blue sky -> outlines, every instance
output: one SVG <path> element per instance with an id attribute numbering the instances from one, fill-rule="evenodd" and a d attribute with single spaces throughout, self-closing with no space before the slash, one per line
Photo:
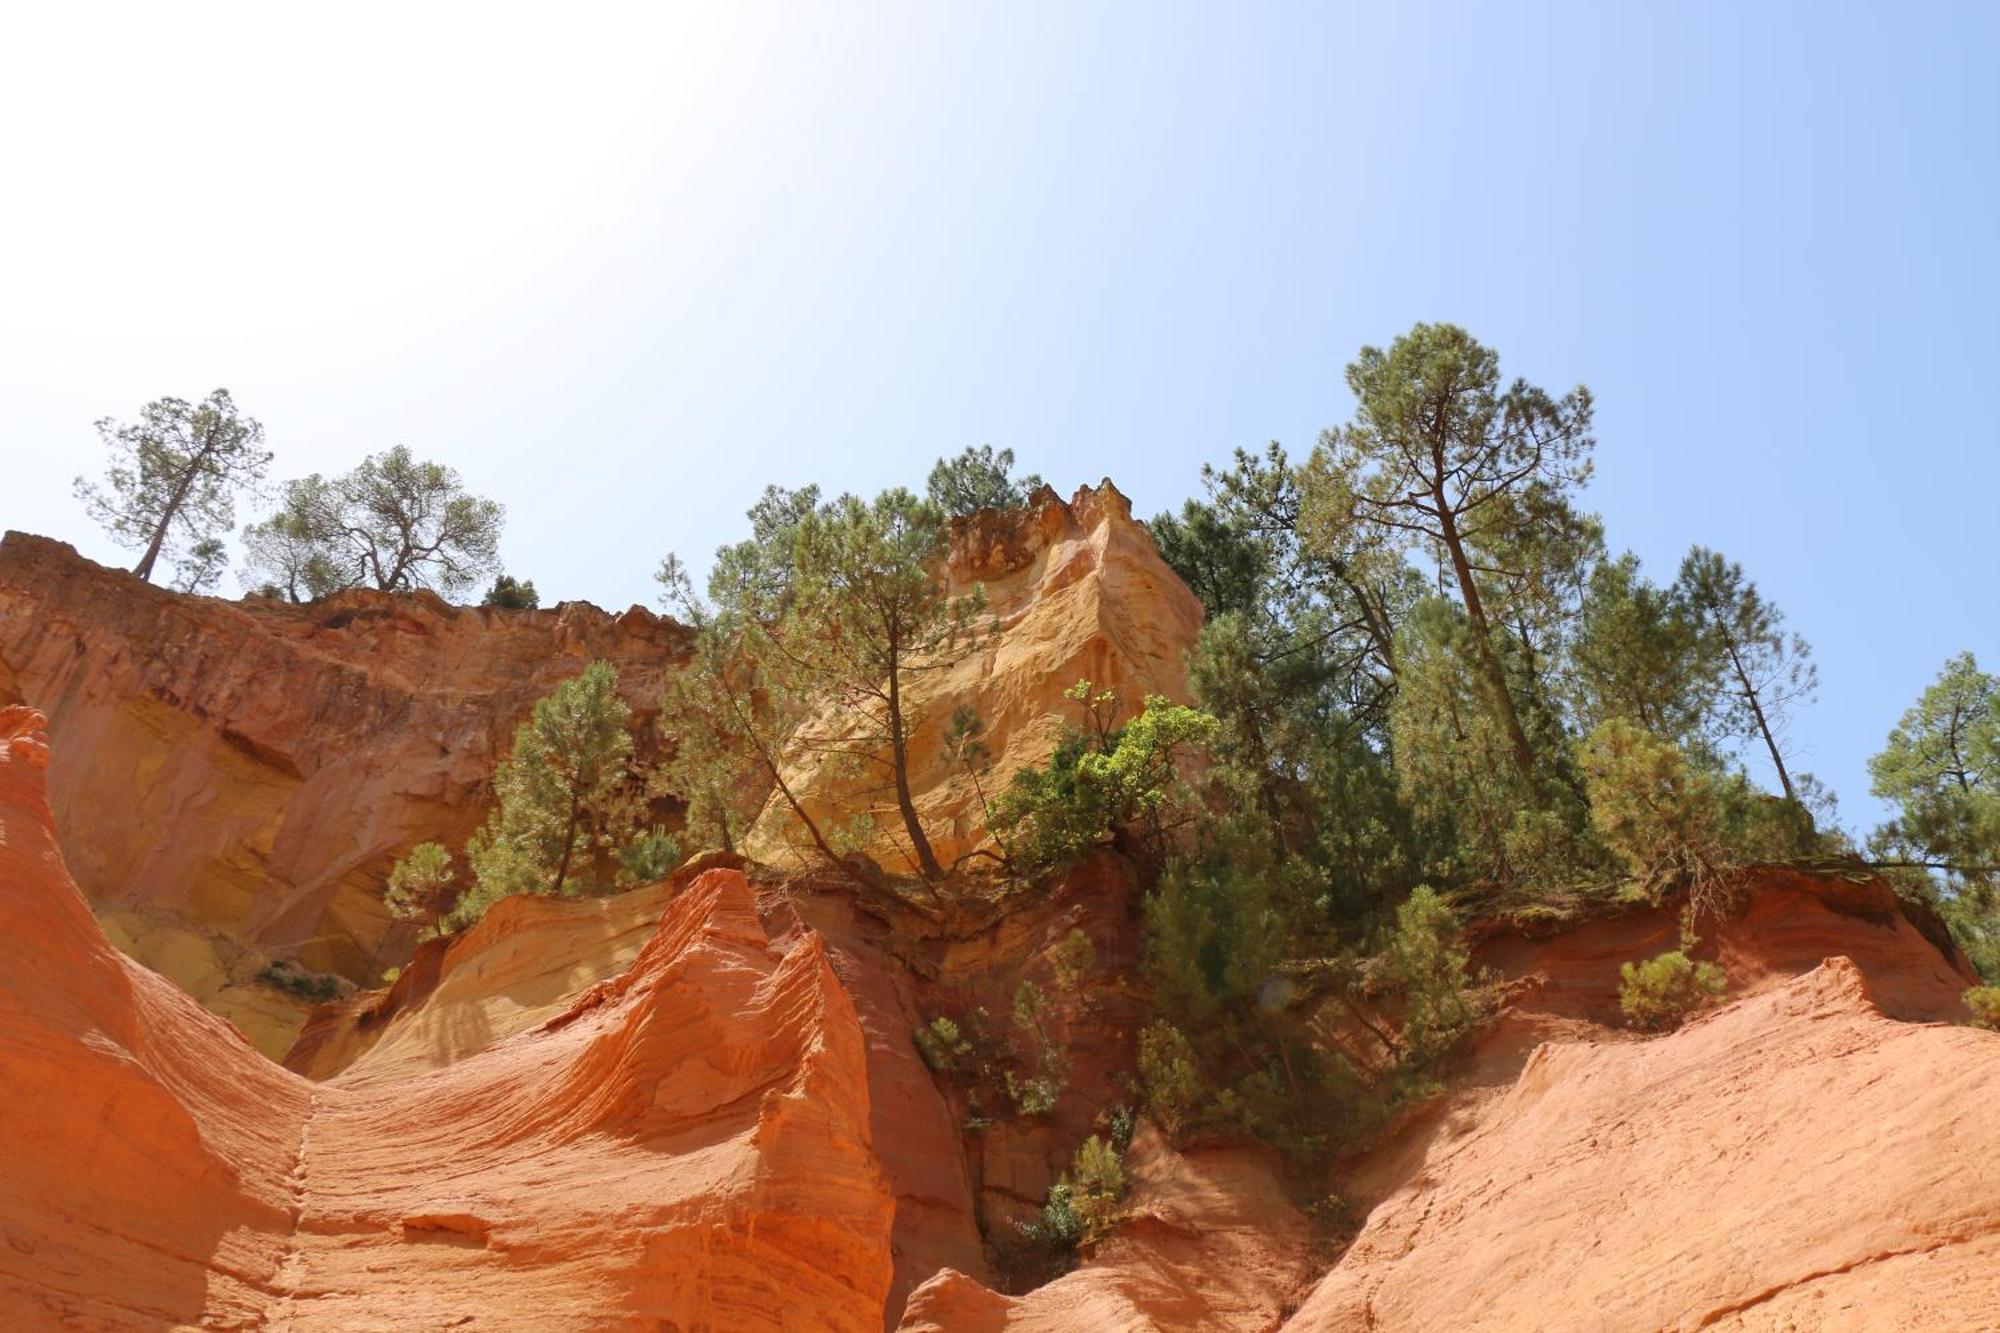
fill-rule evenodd
<path id="1" fill-rule="evenodd" d="M 2000 353 L 2000 6 L 1968 4 L 1563 5 L 1063 6 L 918 5 L 343 9 L 336 28 L 249 5 L 26 16 L 1 60 L 0 383 L 1 520 L 125 560 L 88 527 L 67 482 L 98 462 L 92 419 L 225 384 L 267 427 L 281 476 L 339 468 L 395 442 L 449 463 L 508 506 L 507 564 L 550 596 L 644 602 L 663 552 L 705 558 L 767 481 L 859 490 L 919 481 L 934 456 L 990 441 L 1064 488 L 1109 475 L 1150 514 L 1191 492 L 1201 463 L 1276 438 L 1299 451 L 1351 410 L 1341 371 L 1356 349 L 1425 320 L 1455 320 L 1501 351 L 1507 372 L 1597 393 L 1600 451 L 1589 503 L 1659 577 L 1697 540 L 1739 559 L 1817 648 L 1823 697 L 1795 728 L 1803 763 L 1837 788 L 1852 821 L 1872 820 L 1864 760 L 1948 654 L 1971 647 L 2000 667 L 1992 526 L 2000 434 L 1987 403 Z"/>

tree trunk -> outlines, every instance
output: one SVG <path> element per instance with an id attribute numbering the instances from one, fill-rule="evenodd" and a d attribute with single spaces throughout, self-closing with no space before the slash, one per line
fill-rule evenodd
<path id="1" fill-rule="evenodd" d="M 917 856 L 921 873 L 928 882 L 942 878 L 943 871 L 924 833 L 915 808 L 909 784 L 906 738 L 900 702 L 900 685 L 897 655 L 891 651 L 888 681 L 888 716 L 897 804 Z"/>
<path id="2" fill-rule="evenodd" d="M 1438 506 L 1440 530 L 1447 548 L 1468 618 L 1473 630 L 1476 650 L 1491 700 L 1506 731 L 1515 764 L 1524 781 L 1532 783 L 1534 776 L 1534 755 L 1506 681 L 1504 669 L 1493 646 L 1491 628 L 1455 521 L 1440 486 L 1433 493 Z"/>
<path id="3" fill-rule="evenodd" d="M 1794 786 L 1762 706 L 1758 690 L 1750 679 L 1731 636 L 1723 629 L 1723 638 L 1731 663 L 1760 734 L 1765 742 L 1786 798 L 1796 803 L 1797 797 Z"/>
<path id="4" fill-rule="evenodd" d="M 206 454 L 206 446 L 203 451 L 197 454 L 183 474 L 153 533 L 148 546 L 132 572 L 150 583 L 154 567 L 161 552 L 171 523 L 185 501 L 188 492 Z"/>
<path id="5" fill-rule="evenodd" d="M 581 810 L 579 802 L 573 794 L 570 814 L 566 830 L 563 853 L 555 872 L 555 877 L 550 890 L 551 896 L 560 894 L 566 878 L 573 852 Z"/>

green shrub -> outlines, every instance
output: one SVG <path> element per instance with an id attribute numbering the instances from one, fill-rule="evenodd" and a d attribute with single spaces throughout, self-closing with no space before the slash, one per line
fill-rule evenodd
<path id="1" fill-rule="evenodd" d="M 395 918 L 427 925 L 434 923 L 451 910 L 461 890 L 449 851 L 439 843 L 426 842 L 417 845 L 393 867 L 384 896 L 384 904 Z"/>
<path id="2" fill-rule="evenodd" d="M 1683 951 L 1673 949 L 1642 963 L 1627 963 L 1621 966 L 1620 1007 L 1634 1026 L 1655 1030 L 1674 1028 L 1699 1009 L 1722 998 L 1727 981 L 1721 968 L 1713 963 L 1691 961 Z"/>
<path id="3" fill-rule="evenodd" d="M 1690 766 L 1680 748 L 1616 717 L 1593 730 L 1578 750 L 1593 823 L 1600 837 L 1639 880 L 1658 890 L 1686 888 L 1692 898 L 1693 915 L 1727 913 L 1734 887 L 1733 868 L 1722 839 L 1724 812 L 1716 784 Z"/>
<path id="4" fill-rule="evenodd" d="M 312 972 L 289 960 L 274 960 L 258 972 L 256 980 L 310 1001 L 324 1003 L 341 997 L 353 990 L 353 984 L 336 974 Z"/>
<path id="5" fill-rule="evenodd" d="M 1981 986 L 1967 989 L 1963 995 L 1964 1002 L 1973 1014 L 1973 1021 L 1976 1026 L 2000 1032 L 2000 986 Z"/>
<path id="6" fill-rule="evenodd" d="M 1156 854 L 1175 822 L 1176 752 L 1188 745 L 1205 745 L 1219 727 L 1213 716 L 1149 695 L 1142 713 L 1120 729 L 1107 725 L 1114 695 L 1092 692 L 1090 681 L 1082 681 L 1064 693 L 1087 708 L 1092 731 L 1073 731 L 1044 768 L 1019 769 L 991 806 L 990 819 L 995 834 L 1011 851 L 1014 871 L 1032 878 L 1074 862 L 1121 830 Z"/>
<path id="7" fill-rule="evenodd" d="M 916 1029 L 914 1039 L 920 1055 L 933 1071 L 944 1073 L 955 1072 L 964 1067 L 974 1054 L 973 1045 L 965 1036 L 956 1022 L 945 1016 L 937 1016 L 927 1024 Z"/>
<path id="8" fill-rule="evenodd" d="M 1457 920 L 1440 896 L 1427 886 L 1418 886 L 1398 909 L 1396 926 L 1389 943 L 1389 954 L 1405 994 L 1404 1059 L 1418 1069 L 1427 1068 L 1448 1054 L 1485 1018 L 1485 998 L 1473 988 L 1469 972 L 1469 952 L 1461 940 Z"/>
<path id="9" fill-rule="evenodd" d="M 617 881 L 622 884 L 652 884 L 667 878 L 682 858 L 677 840 L 657 824 L 636 837 L 617 852 L 621 870 Z"/>
<path id="10" fill-rule="evenodd" d="M 1012 1068 L 1004 1072 L 1005 1085 L 1018 1113 L 1029 1116 L 1051 1114 L 1066 1087 L 1067 1059 L 1063 1050 L 1051 1038 L 1048 1031 L 1051 1007 L 1046 991 L 1030 978 L 1019 983 L 1013 999 L 1012 1019 L 1015 1030 L 1029 1046 L 1025 1061 L 1031 1072 L 1018 1075 Z"/>
<path id="11" fill-rule="evenodd" d="M 1127 1184 L 1120 1146 L 1093 1134 L 1079 1149 L 1070 1168 L 1050 1188 L 1045 1204 L 1031 1220 L 1017 1224 L 1015 1242 L 1004 1266 L 1026 1277 L 1031 1283 L 1057 1277 L 1071 1266 L 1078 1248 L 1099 1243 L 1114 1230 Z"/>
<path id="12" fill-rule="evenodd" d="M 1182 1033 L 1168 1022 L 1156 1022 L 1140 1033 L 1138 1071 L 1145 1113 L 1171 1138 L 1177 1140 L 1196 1120 L 1206 1095 L 1194 1050 Z"/>
<path id="13" fill-rule="evenodd" d="M 482 599 L 482 606 L 510 609 L 535 609 L 539 607 L 539 596 L 532 580 L 517 580 L 507 574 L 501 573 Z"/>

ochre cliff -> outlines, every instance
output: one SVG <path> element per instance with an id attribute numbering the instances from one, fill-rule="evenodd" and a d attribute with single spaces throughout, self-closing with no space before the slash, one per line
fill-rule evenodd
<path id="1" fill-rule="evenodd" d="M 1081 678 L 1118 695 L 1120 720 L 1137 712 L 1152 693 L 1186 702 L 1185 658 L 1203 623 L 1200 603 L 1161 557 L 1145 525 L 1132 518 L 1130 502 L 1107 480 L 1064 501 L 1045 486 L 1024 510 L 984 510 L 954 522 L 945 581 L 953 596 L 983 590 L 979 646 L 944 669 L 912 674 L 904 705 L 910 724 L 908 769 L 916 807 L 938 858 L 948 866 L 988 840 L 974 778 L 944 752 L 943 735 L 954 710 L 965 705 L 979 714 L 995 765 L 978 779 L 990 799 L 1019 767 L 1046 762 L 1066 728 L 1082 721 L 1076 706 L 1061 696 Z M 799 757 L 786 777 L 812 817 L 832 826 L 865 814 L 875 830 L 867 849 L 883 866 L 901 872 L 914 866 L 893 798 L 871 766 L 851 774 L 819 755 Z M 788 810 L 774 797 L 750 841 L 760 859 L 778 862 L 804 855 Z M 817 724 L 839 732 L 838 718 Z"/>
<path id="2" fill-rule="evenodd" d="M 571 993 L 562 1007 L 451 1062 L 400 1076 L 311 1082 L 271 1064 L 171 984 L 111 949 L 64 869 L 42 785 L 48 750 L 38 714 L 0 709 L 0 928 L 9 944 L 0 973 L 0 1063 L 16 1093 L 0 1100 L 0 1326 L 223 1329 L 879 1328 L 891 1278 L 889 1232 L 894 1204 L 874 1153 L 862 1029 L 818 935 L 803 929 L 774 944 L 740 872 L 716 869 L 686 887 L 616 979 Z"/>
<path id="3" fill-rule="evenodd" d="M 83 559 L 62 543 L 12 532 L 0 544 L 0 703 L 26 703 L 45 712 L 58 745 L 50 781 L 56 820 L 75 875 L 114 942 L 232 1020 L 274 1059 L 294 1040 L 308 1006 L 253 978 L 274 957 L 365 983 L 410 952 L 411 932 L 388 917 L 380 898 L 393 862 L 422 840 L 458 847 L 486 814 L 491 774 L 532 701 L 597 657 L 613 662 L 647 745 L 665 678 L 686 656 L 689 632 L 638 607 L 614 616 L 577 602 L 541 612 L 452 607 L 433 596 L 349 591 L 307 606 L 182 596 Z M 911 776 L 916 803 L 947 862 L 984 839 L 973 780 L 942 753 L 943 724 L 959 703 L 977 705 L 996 764 L 982 779 L 990 796 L 1017 766 L 1044 761 L 1077 713 L 1060 692 L 1081 677 L 1118 691 L 1126 713 L 1152 693 L 1185 697 L 1183 658 L 1200 627 L 1200 605 L 1162 560 L 1124 497 L 1108 482 L 1063 501 L 1045 488 L 1027 510 L 983 512 L 955 522 L 946 571 L 953 593 L 985 590 L 980 650 L 911 686 Z M 872 811 L 877 835 L 869 850 L 892 870 L 909 861 L 892 805 L 826 770 L 803 765 L 790 774 L 811 811 L 833 824 Z M 794 864 L 781 818 L 767 817 L 752 848 L 771 862 Z"/>
<path id="4" fill-rule="evenodd" d="M 0 1099 L 0 1282 L 0 1326 L 284 1328 L 828 1328 L 934 1330 L 1201 1329 L 1982 1329 L 2000 1303 L 2000 1123 L 1990 1113 L 2000 1038 L 1952 1023 L 1966 972 L 1885 889 L 1836 875 L 1760 874 L 1739 917 L 1710 934 L 1739 985 L 1729 1004 L 1650 1040 L 1606 1023 L 1616 960 L 1652 949 L 1672 914 L 1645 909 L 1544 934 L 1489 930 L 1478 954 L 1503 975 L 1507 1006 L 1446 1094 L 1328 1181 L 1352 1206 L 1360 1232 L 1342 1255 L 1296 1206 L 1316 1192 L 1255 1147 L 1173 1147 L 1142 1123 L 1127 1159 L 1131 1185 L 1121 1226 L 1072 1273 L 1020 1295 L 1000 1294 L 985 1245 L 1045 1189 L 1131 1066 L 1134 881 L 1108 854 L 1034 898 L 967 898 L 950 913 L 834 877 L 696 865 L 672 882 L 601 901 L 508 901 L 450 947 L 427 946 L 396 985 L 325 1010 L 293 1055 L 318 1081 L 275 1067 L 169 983 L 111 949 L 64 870 L 42 786 L 48 751 L 35 714 L 9 708 L 0 723 L 0 1068 L 31 1095 Z M 1089 934 L 1102 966 L 1053 1019 L 1074 1039 L 1068 1092 L 1050 1117 L 969 1133 L 952 1092 L 914 1055 L 912 1029 L 934 1012 L 999 1006 L 1072 929 Z"/>
<path id="5" fill-rule="evenodd" d="M 617 617 L 575 602 L 542 612 L 450 607 L 435 596 L 349 591 L 304 607 L 255 598 L 236 602 L 179 595 L 82 559 L 62 543 L 12 532 L 0 544 L 0 703 L 25 703 L 46 713 L 58 747 L 49 778 L 56 820 L 74 875 L 115 942 L 239 1024 L 268 1055 L 283 1054 L 306 1007 L 252 978 L 274 956 L 363 981 L 408 951 L 410 934 L 382 909 L 383 884 L 394 861 L 420 840 L 459 844 L 484 816 L 491 773 L 534 700 L 599 656 L 619 666 L 622 692 L 643 718 L 655 713 L 666 671 L 686 655 L 686 630 L 637 607 Z"/>

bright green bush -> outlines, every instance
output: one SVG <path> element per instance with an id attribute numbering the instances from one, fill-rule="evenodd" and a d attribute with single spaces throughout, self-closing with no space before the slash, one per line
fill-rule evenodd
<path id="1" fill-rule="evenodd" d="M 1655 1030 L 1674 1028 L 1698 1010 L 1722 998 L 1727 980 L 1721 968 L 1714 963 L 1693 961 L 1681 950 L 1670 950 L 1642 963 L 1627 963 L 1621 966 L 1620 1007 L 1634 1026 Z"/>
<path id="2" fill-rule="evenodd" d="M 1992 1030 L 2000 1031 L 2000 986 L 1981 986 L 1967 989 L 1963 995 L 1964 1002 L 1974 1015 L 1973 1020 L 1975 1025 Z"/>
<path id="3" fill-rule="evenodd" d="M 399 919 L 430 925 L 451 910 L 460 890 L 450 853 L 440 843 L 428 842 L 416 846 L 392 869 L 383 901 L 392 915 Z"/>
<path id="4" fill-rule="evenodd" d="M 1120 1146 L 1093 1134 L 1079 1149 L 1070 1168 L 1050 1188 L 1045 1204 L 1032 1219 L 1019 1223 L 1002 1265 L 1030 1285 L 1054 1278 L 1072 1266 L 1078 1248 L 1100 1242 L 1114 1229 L 1127 1183 Z"/>
<path id="5" fill-rule="evenodd" d="M 1210 715 L 1149 695 L 1142 713 L 1118 730 L 1105 724 L 1112 695 L 1092 692 L 1090 682 L 1082 680 L 1065 694 L 1088 709 L 1093 730 L 1073 733 L 1059 748 L 1046 767 L 1020 769 L 992 804 L 990 818 L 995 834 L 1010 850 L 1015 872 L 1032 878 L 1076 861 L 1122 829 L 1150 850 L 1158 851 L 1174 821 L 1171 808 L 1178 752 L 1187 746 L 1206 744 L 1218 726 Z"/>

